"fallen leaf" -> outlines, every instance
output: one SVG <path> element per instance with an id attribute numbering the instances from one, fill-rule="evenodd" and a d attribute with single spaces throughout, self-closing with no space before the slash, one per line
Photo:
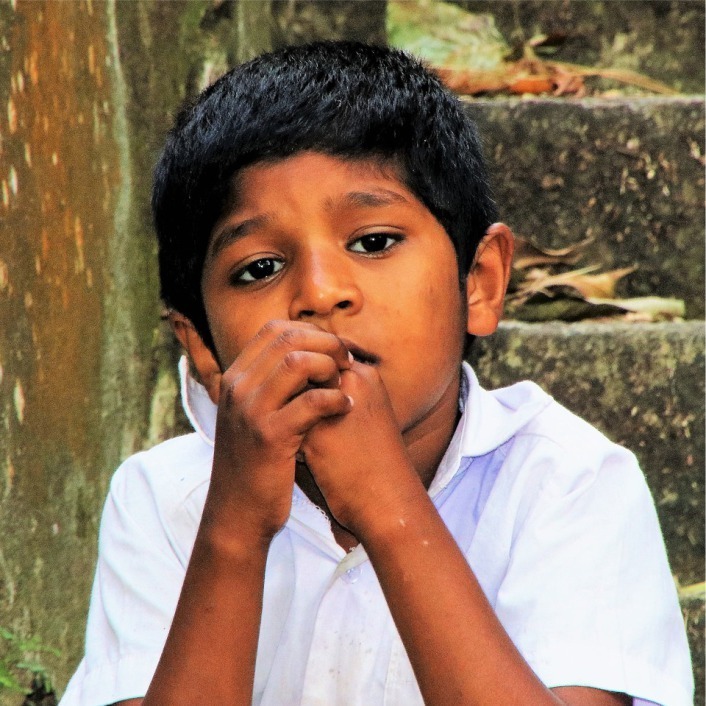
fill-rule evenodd
<path id="1" fill-rule="evenodd" d="M 620 279 L 634 271 L 636 266 L 618 269 L 598 274 L 590 274 L 598 269 L 598 264 L 580 269 L 551 275 L 541 272 L 531 271 L 525 281 L 518 286 L 518 294 L 546 291 L 552 288 L 569 287 L 585 298 L 592 298 L 613 299 L 615 286 Z"/>
<path id="2" fill-rule="evenodd" d="M 706 598 L 706 583 L 701 582 L 685 586 L 678 586 L 678 594 L 681 599 L 696 598 Z"/>
<path id="3" fill-rule="evenodd" d="M 651 320 L 662 318 L 683 318 L 685 315 L 685 304 L 683 300 L 675 298 L 667 298 L 647 296 L 648 297 L 641 297 L 622 299 L 608 299 L 592 297 L 588 298 L 588 301 L 597 305 L 610 304 L 632 313 L 650 316 Z"/>
<path id="4" fill-rule="evenodd" d="M 542 264 L 560 264 L 573 265 L 581 258 L 586 247 L 592 242 L 594 238 L 589 238 L 568 247 L 557 249 L 540 248 L 521 236 L 515 236 L 515 251 L 512 265 L 516 269 L 524 269 Z"/>
<path id="5" fill-rule="evenodd" d="M 584 78 L 589 77 L 600 77 L 636 86 L 652 92 L 667 94 L 678 93 L 667 85 L 636 72 L 622 69 L 600 68 L 546 60 L 538 56 L 535 49 L 560 44 L 566 35 L 532 37 L 522 48 L 524 57 L 516 61 L 507 60 L 512 50 L 497 28 L 493 15 L 484 13 L 470 13 L 453 4 L 436 0 L 419 0 L 415 2 L 389 0 L 387 7 L 387 30 L 389 43 L 416 55 L 429 63 L 452 91 L 464 95 L 505 92 L 515 94 L 543 94 L 583 96 L 586 92 Z"/>
<path id="6" fill-rule="evenodd" d="M 542 293 L 538 293 L 525 302 L 513 306 L 511 302 L 507 308 L 507 318 L 530 322 L 543 322 L 556 320 L 565 321 L 577 321 L 589 318 L 614 316 L 622 314 L 624 310 L 611 304 L 595 304 L 578 297 L 567 296 L 557 297 L 552 297 Z"/>

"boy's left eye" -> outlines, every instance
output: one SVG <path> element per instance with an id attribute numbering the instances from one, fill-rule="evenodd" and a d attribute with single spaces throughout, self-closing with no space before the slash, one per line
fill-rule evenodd
<path id="1" fill-rule="evenodd" d="M 392 235 L 387 233 L 371 233 L 355 240 L 350 247 L 351 251 L 371 254 L 385 251 L 401 240 L 401 237 Z"/>

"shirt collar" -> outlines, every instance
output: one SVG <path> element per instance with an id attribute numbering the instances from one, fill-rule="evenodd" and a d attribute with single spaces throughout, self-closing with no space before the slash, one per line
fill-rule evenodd
<path id="1" fill-rule="evenodd" d="M 180 380 L 181 401 L 185 413 L 193 428 L 206 443 L 212 447 L 214 446 L 217 407 L 211 400 L 205 388 L 191 374 L 187 357 L 183 355 L 180 359 L 178 365 Z"/>
<path id="2" fill-rule="evenodd" d="M 460 468 L 462 459 L 484 456 L 496 450 L 510 439 L 553 400 L 533 382 L 526 381 L 492 391 L 485 390 L 480 384 L 475 373 L 469 364 L 464 361 L 461 395 L 462 414 L 454 434 L 429 489 L 430 496 L 434 497 L 446 487 Z"/>
<path id="3" fill-rule="evenodd" d="M 483 456 L 493 451 L 506 442 L 551 402 L 552 398 L 532 382 L 523 382 L 493 391 L 483 389 L 470 365 L 463 362 L 463 376 L 459 403 L 462 414 L 454 434 L 429 489 L 432 498 L 447 486 L 460 467 L 462 458 Z M 191 374 L 186 356 L 182 356 L 179 362 L 182 404 L 187 417 L 197 433 L 210 446 L 214 446 L 217 407 L 212 402 L 206 390 Z"/>

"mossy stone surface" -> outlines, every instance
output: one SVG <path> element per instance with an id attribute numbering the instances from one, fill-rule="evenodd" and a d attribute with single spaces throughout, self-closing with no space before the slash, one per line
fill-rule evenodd
<path id="1" fill-rule="evenodd" d="M 537 99 L 469 100 L 467 110 L 477 123 L 483 141 L 501 218 L 519 234 L 542 247 L 559 248 L 593 238 L 580 265 L 599 264 L 603 270 L 636 265 L 638 269 L 620 281 L 617 295 L 674 297 L 685 300 L 688 319 L 704 316 L 704 104 L 701 98 L 646 98 L 561 100 Z"/>
<path id="2" fill-rule="evenodd" d="M 505 322 L 494 336 L 477 340 L 470 360 L 483 384 L 492 389 L 526 379 L 533 380 L 569 409 L 594 425 L 614 441 L 636 453 L 656 503 L 673 571 L 683 586 L 704 580 L 704 326 L 702 322 L 650 324 L 600 323 L 565 324 L 561 323 L 533 324 Z"/>
<path id="3" fill-rule="evenodd" d="M 491 13 L 504 36 L 511 44 L 518 46 L 536 36 L 545 35 L 554 38 L 555 52 L 546 56 L 550 59 L 596 67 L 620 68 L 639 72 L 663 82 L 684 94 L 704 94 L 704 26 L 705 6 L 701 0 L 634 0 L 619 2 L 612 0 L 503 0 L 461 0 L 458 4 L 473 12 Z M 599 83 L 600 88 L 627 90 L 620 84 L 606 81 Z"/>

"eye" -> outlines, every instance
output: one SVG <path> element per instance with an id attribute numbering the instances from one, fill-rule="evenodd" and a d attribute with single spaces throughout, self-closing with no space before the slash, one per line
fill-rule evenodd
<path id="1" fill-rule="evenodd" d="M 401 240 L 401 237 L 385 233 L 371 233 L 355 240 L 350 247 L 351 251 L 371 254 L 386 251 Z"/>
<path id="2" fill-rule="evenodd" d="M 233 275 L 232 280 L 235 284 L 240 284 L 258 281 L 268 278 L 280 271 L 284 265 L 283 261 L 270 257 L 257 259 L 238 271 Z"/>

